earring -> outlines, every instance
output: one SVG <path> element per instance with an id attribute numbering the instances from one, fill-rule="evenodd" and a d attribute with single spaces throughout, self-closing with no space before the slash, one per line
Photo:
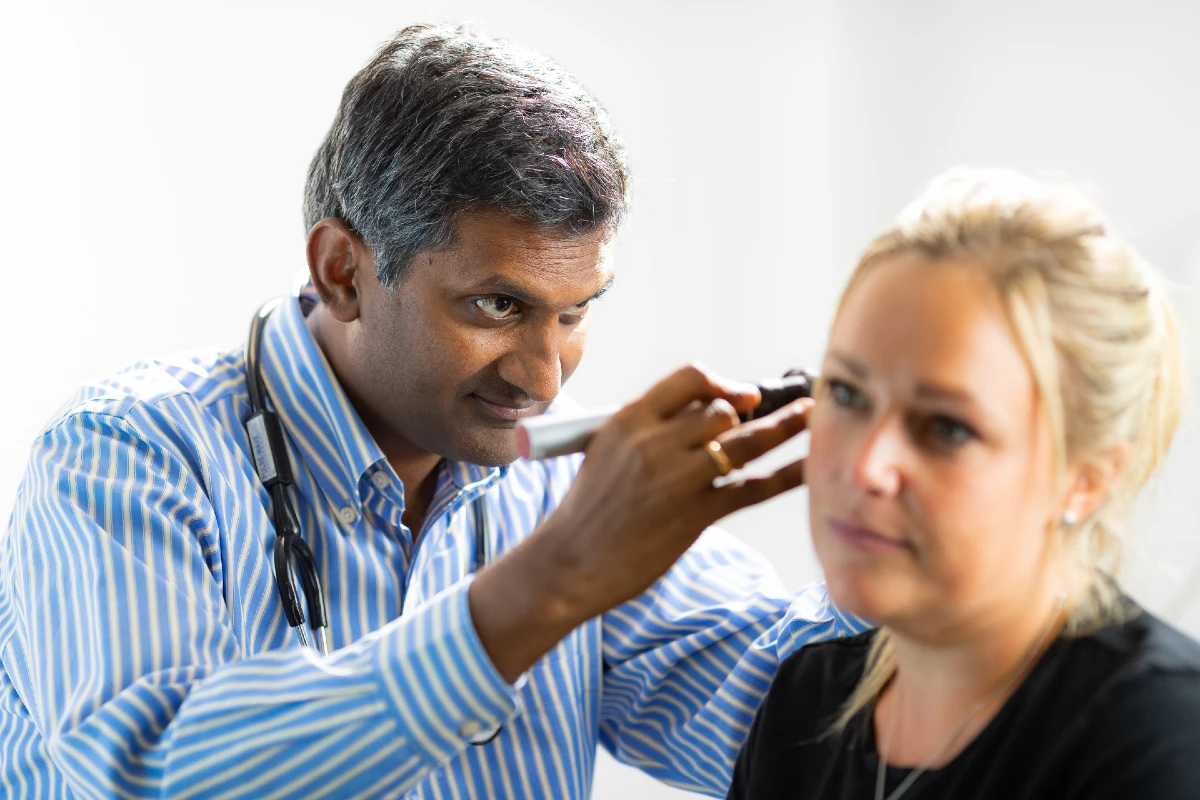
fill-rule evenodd
<path id="1" fill-rule="evenodd" d="M 1067 509 L 1063 514 L 1061 520 L 1063 527 L 1068 528 L 1075 526 L 1078 522 L 1078 514 L 1072 509 Z"/>

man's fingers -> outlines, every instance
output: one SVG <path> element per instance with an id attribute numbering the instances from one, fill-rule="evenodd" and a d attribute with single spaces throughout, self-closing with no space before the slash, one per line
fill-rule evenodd
<path id="1" fill-rule="evenodd" d="M 693 448 L 707 443 L 739 424 L 737 413 L 731 404 L 722 398 L 717 398 L 707 403 L 697 403 L 694 407 L 690 407 L 666 422 L 666 435 L 672 441 L 676 441 L 685 448 Z"/>
<path id="2" fill-rule="evenodd" d="M 807 427 L 807 414 L 812 405 L 811 399 L 803 398 L 759 420 L 720 430 L 719 425 L 726 420 L 713 419 L 707 428 L 692 418 L 696 411 L 690 410 L 676 419 L 682 424 L 686 415 L 691 425 L 689 432 L 694 438 L 695 455 L 692 460 L 697 470 L 707 477 L 722 477 L 724 472 L 740 468 L 804 431 Z M 720 454 L 708 453 L 705 446 L 713 439 L 720 445 Z M 714 401 L 713 405 L 719 407 L 719 401 Z"/>
<path id="3" fill-rule="evenodd" d="M 752 505 L 758 504 L 804 484 L 806 465 L 805 460 L 801 459 L 784 466 L 769 476 L 738 481 L 713 489 L 718 514 L 722 517 Z"/>
<path id="4" fill-rule="evenodd" d="M 735 427 L 717 438 L 735 467 L 739 468 L 779 446 L 807 429 L 807 416 L 814 402 L 810 399 L 804 398 L 796 401 L 760 419 Z"/>
<path id="5" fill-rule="evenodd" d="M 759 390 L 753 385 L 723 379 L 696 365 L 689 365 L 676 371 L 650 388 L 639 402 L 660 418 L 665 419 L 676 415 L 694 400 L 710 401 L 719 397 L 727 401 L 738 411 L 746 411 L 756 406 L 761 396 Z"/>

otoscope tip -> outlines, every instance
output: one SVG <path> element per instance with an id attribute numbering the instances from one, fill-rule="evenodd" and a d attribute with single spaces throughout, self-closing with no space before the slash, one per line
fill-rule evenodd
<path id="1" fill-rule="evenodd" d="M 517 426 L 515 430 L 517 449 L 520 456 L 529 461 L 531 451 L 529 433 L 523 426 Z"/>

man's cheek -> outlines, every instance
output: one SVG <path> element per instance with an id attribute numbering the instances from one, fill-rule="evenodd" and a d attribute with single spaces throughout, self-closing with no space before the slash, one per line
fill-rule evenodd
<path id="1" fill-rule="evenodd" d="M 562 383 L 566 382 L 580 364 L 585 352 L 590 322 L 587 317 L 573 330 L 560 350 L 560 365 L 562 373 Z"/>
<path id="2" fill-rule="evenodd" d="M 569 357 L 565 356 L 560 356 L 560 364 L 562 372 L 562 376 L 561 380 L 564 385 L 570 377 L 571 377 L 581 361 L 583 353 L 581 348 L 579 352 Z"/>

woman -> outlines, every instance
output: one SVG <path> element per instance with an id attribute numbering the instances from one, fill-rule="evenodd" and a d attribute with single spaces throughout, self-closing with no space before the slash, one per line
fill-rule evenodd
<path id="1" fill-rule="evenodd" d="M 1169 310 L 1147 267 L 1089 203 L 1071 192 L 998 171 L 959 171 L 944 177 L 868 247 L 849 283 L 835 319 L 811 417 L 808 474 L 812 536 L 833 601 L 881 626 L 868 634 L 806 647 L 782 665 L 735 767 L 730 798 L 1200 798 L 1200 645 L 1135 606 L 1113 583 L 1130 504 L 1166 451 L 1182 406 L 1181 355 Z"/>

